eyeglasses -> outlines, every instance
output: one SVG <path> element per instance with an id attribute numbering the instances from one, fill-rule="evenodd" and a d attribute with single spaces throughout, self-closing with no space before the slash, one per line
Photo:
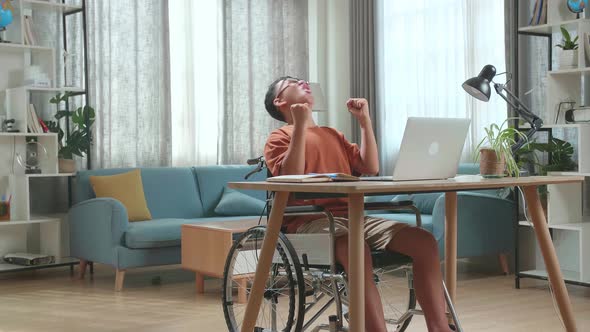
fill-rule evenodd
<path id="1" fill-rule="evenodd" d="M 279 98 L 281 94 L 282 93 L 290 86 L 298 84 L 301 82 L 306 84 L 310 83 L 305 80 L 303 80 L 298 78 L 292 77 L 288 77 L 283 80 L 280 86 L 275 98 Z"/>

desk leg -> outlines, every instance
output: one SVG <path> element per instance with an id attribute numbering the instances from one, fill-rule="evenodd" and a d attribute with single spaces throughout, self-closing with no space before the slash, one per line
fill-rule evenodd
<path id="1" fill-rule="evenodd" d="M 524 193 L 527 206 L 534 226 L 534 230 L 542 253 L 551 285 L 553 289 L 559 310 L 567 331 L 569 332 L 577 330 L 570 300 L 563 278 L 555 250 L 550 235 L 547 223 L 538 195 L 537 186 L 528 186 L 523 188 Z"/>
<path id="2" fill-rule="evenodd" d="M 253 332 L 256 322 L 264 293 L 265 284 L 270 268 L 274 251 L 277 243 L 278 237 L 282 223 L 283 213 L 289 196 L 289 192 L 277 192 L 274 199 L 270 216 L 267 226 L 267 231 L 263 241 L 255 276 L 245 313 L 241 332 Z"/>
<path id="3" fill-rule="evenodd" d="M 457 268 L 457 192 L 447 192 L 445 195 L 445 214 L 446 212 L 445 226 L 445 282 L 452 301 L 455 302 L 456 292 Z"/>
<path id="4" fill-rule="evenodd" d="M 365 305 L 364 264 L 364 220 L 363 216 L 364 212 L 364 194 L 349 194 L 349 260 L 350 272 L 348 279 L 350 294 L 350 317 L 349 325 L 350 331 L 360 332 L 365 330 Z"/>

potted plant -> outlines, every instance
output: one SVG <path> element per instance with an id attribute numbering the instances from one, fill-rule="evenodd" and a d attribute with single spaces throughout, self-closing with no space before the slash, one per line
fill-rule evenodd
<path id="1" fill-rule="evenodd" d="M 578 65 L 578 35 L 572 41 L 571 36 L 567 30 L 562 25 L 560 28 L 563 38 L 561 44 L 555 46 L 562 49 L 559 59 L 559 68 L 561 69 L 576 68 Z"/>
<path id="2" fill-rule="evenodd" d="M 519 168 L 512 153 L 511 147 L 515 144 L 518 138 L 527 139 L 526 135 L 514 128 L 508 127 L 504 128 L 508 121 L 513 119 L 508 118 L 500 127 L 496 124 L 491 124 L 488 128 L 484 128 L 486 135 L 480 142 L 476 148 L 476 162 L 479 158 L 480 166 L 480 174 L 484 177 L 493 177 L 514 176 L 518 177 L 519 173 Z"/>
<path id="3" fill-rule="evenodd" d="M 531 174 L 545 175 L 549 172 L 554 171 L 573 171 L 577 168 L 577 164 L 573 161 L 574 148 L 569 142 L 553 137 L 546 143 L 539 143 L 535 141 L 527 142 L 517 153 L 519 161 L 519 166 L 528 168 Z M 538 188 L 540 200 L 546 216 L 547 214 L 547 186 L 543 185 Z M 550 162 L 546 164 L 542 163 L 539 159 L 538 153 L 546 153 L 551 155 Z"/>
<path id="4" fill-rule="evenodd" d="M 66 102 L 71 95 L 67 92 L 63 94 L 58 94 L 50 100 L 50 103 L 55 104 L 58 110 L 55 115 L 55 121 L 46 121 L 46 125 L 50 131 L 58 134 L 58 142 L 59 146 L 58 155 L 59 173 L 73 173 L 76 169 L 76 164 L 73 156 L 83 157 L 90 151 L 90 147 L 92 143 L 92 136 L 90 131 L 95 119 L 95 112 L 93 108 L 87 105 L 79 108 L 74 111 L 64 110 L 60 110 L 60 106 L 61 102 Z M 65 121 L 71 120 L 68 136 L 61 128 L 61 123 L 65 117 Z"/>

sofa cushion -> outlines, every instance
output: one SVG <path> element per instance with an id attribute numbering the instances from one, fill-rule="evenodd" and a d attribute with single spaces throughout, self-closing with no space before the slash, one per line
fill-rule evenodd
<path id="1" fill-rule="evenodd" d="M 138 169 L 125 173 L 107 176 L 90 176 L 90 181 L 94 190 L 96 197 L 108 197 L 113 198 L 121 202 L 127 211 L 129 221 L 143 221 L 153 219 L 146 203 L 141 176 L 141 171 Z"/>
<path id="2" fill-rule="evenodd" d="M 416 218 L 415 214 L 407 213 L 390 213 L 386 214 L 380 213 L 375 214 L 367 213 L 367 215 L 374 217 L 387 219 L 392 220 L 408 224 L 414 226 L 416 225 Z M 422 227 L 432 233 L 433 232 L 432 215 L 421 215 L 422 223 Z"/>
<path id="3" fill-rule="evenodd" d="M 200 194 L 197 188 L 193 169 L 188 167 L 163 167 L 159 168 L 141 168 L 141 176 L 144 188 L 145 198 L 153 219 L 172 218 L 198 218 L 203 216 L 203 211 Z M 110 175 L 124 173 L 133 170 L 133 168 L 119 168 L 115 169 L 103 169 L 80 171 L 76 175 L 76 203 L 96 197 L 90 185 L 89 180 L 90 176 Z"/>
<path id="4" fill-rule="evenodd" d="M 212 217 L 216 215 L 214 210 L 221 198 L 224 189 L 228 182 L 241 181 L 245 181 L 244 176 L 254 169 L 254 166 L 242 165 L 222 165 L 220 166 L 200 166 L 194 168 L 197 179 L 198 188 L 202 199 L 205 217 Z M 247 195 L 265 201 L 267 192 L 259 190 L 237 190 Z M 264 181 L 266 178 L 266 169 L 250 177 L 248 181 Z"/>
<path id="5" fill-rule="evenodd" d="M 221 198 L 214 211 L 217 215 L 226 216 L 260 215 L 262 214 L 266 204 L 265 201 L 260 200 L 233 189 L 225 187 Z"/>
<path id="6" fill-rule="evenodd" d="M 181 240 L 181 225 L 186 224 L 193 224 L 229 220 L 237 220 L 247 218 L 255 219 L 259 216 L 252 216 L 250 217 L 218 217 L 208 218 L 186 219 L 176 219 L 172 218 L 160 219 L 155 219 L 149 222 L 141 223 L 131 223 L 127 229 L 125 236 L 125 247 L 133 249 L 137 249 L 156 248 L 180 246 Z"/>

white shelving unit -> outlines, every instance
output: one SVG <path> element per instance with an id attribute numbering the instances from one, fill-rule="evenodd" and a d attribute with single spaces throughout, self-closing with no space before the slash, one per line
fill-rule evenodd
<path id="1" fill-rule="evenodd" d="M 28 124 L 27 111 L 29 104 L 33 104 L 40 118 L 47 120 L 52 119 L 54 110 L 49 103 L 49 99 L 56 94 L 65 92 L 84 93 L 84 88 L 57 87 L 57 68 L 59 64 L 57 54 L 61 54 L 61 50 L 57 50 L 49 45 L 25 45 L 24 30 L 24 15 L 31 15 L 35 21 L 36 15 L 49 15 L 56 18 L 56 26 L 61 24 L 61 14 L 83 10 L 82 6 L 66 4 L 56 0 L 13 0 L 11 4 L 15 7 L 13 23 L 7 27 L 6 38 L 12 43 L 0 43 L 0 114 L 9 119 L 15 119 L 16 123 L 15 128 L 20 131 L 15 133 L 0 132 L 0 194 L 8 189 L 12 196 L 10 221 L 0 221 L 0 272 L 22 270 L 72 264 L 77 261 L 68 257 L 67 246 L 64 242 L 62 231 L 65 221 L 65 215 L 37 215 L 33 209 L 31 202 L 32 193 L 31 189 L 34 182 L 46 178 L 67 178 L 75 175 L 71 173 L 59 174 L 58 169 L 58 138 L 56 133 L 27 133 Z M 37 267 L 25 267 L 3 263 L 1 257 L 8 252 L 31 252 L 52 255 L 57 259 L 55 264 Z M 41 174 L 27 174 L 23 166 L 18 163 L 17 155 L 26 156 L 26 142 L 34 137 L 47 150 L 47 157 L 40 163 Z M 24 85 L 24 68 L 32 65 L 39 66 L 47 75 L 51 82 L 50 86 L 37 87 Z"/>
<path id="2" fill-rule="evenodd" d="M 579 35 L 578 62 L 576 68 L 553 68 L 547 72 L 545 113 L 542 117 L 544 122 L 543 128 L 553 131 L 560 130 L 576 131 L 572 143 L 577 149 L 574 160 L 578 166 L 576 171 L 564 172 L 551 172 L 550 175 L 582 175 L 590 178 L 590 123 L 565 124 L 565 110 L 563 110 L 556 122 L 559 102 L 574 101 L 579 107 L 584 99 L 583 94 L 589 91 L 582 91 L 582 81 L 590 79 L 590 64 L 586 56 L 586 50 L 583 39 L 585 35 L 590 35 L 590 18 L 576 18 L 576 14 L 569 12 L 565 1 L 555 0 L 547 0 L 547 24 L 519 27 L 518 32 L 522 35 L 533 34 L 551 36 L 552 43 L 551 48 L 552 58 L 559 59 L 560 50 L 554 46 L 562 41 L 561 26 L 565 27 L 573 38 Z M 590 209 L 586 208 L 588 199 L 585 195 L 585 184 L 560 184 L 547 186 L 547 222 L 552 234 L 552 238 L 565 280 L 570 283 L 590 285 Z M 518 277 L 529 276 L 546 279 L 547 275 L 541 254 L 530 222 L 522 219 L 519 223 L 519 265 Z M 519 126 L 525 129 L 531 126 Z M 586 97 L 585 103 L 590 102 Z"/>

